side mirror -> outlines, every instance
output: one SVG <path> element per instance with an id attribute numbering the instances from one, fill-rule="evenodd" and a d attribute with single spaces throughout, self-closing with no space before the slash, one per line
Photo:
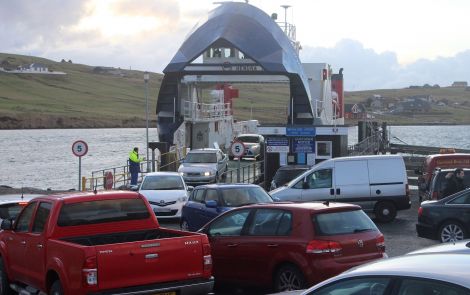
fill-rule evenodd
<path id="1" fill-rule="evenodd" d="M 281 199 L 277 197 L 272 197 L 273 201 L 276 202 L 281 202 Z"/>
<path id="2" fill-rule="evenodd" d="M 194 190 L 194 186 L 187 186 L 187 190 L 188 192 L 192 192 Z"/>
<path id="3" fill-rule="evenodd" d="M 139 191 L 140 185 L 131 185 L 130 188 L 131 191 Z"/>
<path id="4" fill-rule="evenodd" d="M 205 202 L 206 207 L 211 208 L 217 208 L 217 201 L 215 200 L 208 200 L 210 201 Z"/>
<path id="5" fill-rule="evenodd" d="M 0 227 L 3 230 L 12 230 L 13 228 L 13 221 L 10 219 L 4 219 L 1 224 Z"/>
<path id="6" fill-rule="evenodd" d="M 304 178 L 302 184 L 302 188 L 305 189 L 309 189 L 309 185 L 306 178 Z"/>

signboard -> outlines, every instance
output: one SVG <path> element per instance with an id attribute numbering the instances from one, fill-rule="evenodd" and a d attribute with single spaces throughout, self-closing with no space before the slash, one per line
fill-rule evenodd
<path id="1" fill-rule="evenodd" d="M 231 152 L 234 157 L 238 157 L 238 158 L 244 155 L 245 149 L 245 147 L 243 143 L 239 141 L 234 141 L 231 145 Z"/>
<path id="2" fill-rule="evenodd" d="M 302 136 L 313 137 L 317 134 L 316 133 L 315 127 L 286 127 L 286 136 Z"/>
<path id="3" fill-rule="evenodd" d="M 315 153 L 315 142 L 314 138 L 306 137 L 297 137 L 293 139 L 293 152 L 296 153 Z"/>
<path id="4" fill-rule="evenodd" d="M 266 152 L 271 153 L 287 153 L 290 151 L 288 138 L 282 137 L 276 137 L 274 138 L 267 138 L 266 141 Z"/>
<path id="5" fill-rule="evenodd" d="M 74 142 L 72 146 L 72 151 L 75 156 L 80 157 L 81 157 L 87 154 L 88 148 L 87 143 L 81 140 L 78 140 Z"/>

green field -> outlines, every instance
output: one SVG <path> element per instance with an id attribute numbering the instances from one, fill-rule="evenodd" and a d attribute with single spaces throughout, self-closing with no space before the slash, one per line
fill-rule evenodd
<path id="1" fill-rule="evenodd" d="M 55 61 L 34 57 L 0 53 L 0 66 L 11 69 L 34 62 L 46 65 L 50 70 L 66 72 L 66 75 L 9 74 L 0 72 L 0 129 L 41 128 L 82 128 L 105 127 L 145 127 L 145 90 L 142 71 L 138 71 L 119 69 L 119 74 L 96 72 L 94 66 Z M 287 118 L 287 108 L 289 93 L 288 84 L 252 84 L 237 84 L 233 86 L 239 89 L 240 97 L 234 100 L 234 116 L 236 120 L 257 119 L 262 123 L 285 123 Z M 406 89 L 347 92 L 345 100 L 347 104 L 365 101 L 370 95 L 377 94 L 384 96 L 404 97 L 409 95 L 426 94 L 446 98 L 450 101 L 462 103 L 470 100 L 470 91 L 453 88 L 442 88 L 438 89 Z M 470 123 L 470 109 L 459 107 L 447 107 L 445 112 L 439 111 L 439 121 L 431 115 L 418 115 L 414 119 L 410 116 L 386 116 L 377 119 L 395 123 L 415 123 L 438 122 L 463 124 Z M 155 111 L 157 96 L 162 78 L 161 74 L 151 73 L 149 85 L 149 112 L 152 126 L 156 119 Z M 203 95 L 208 95 L 210 89 L 206 89 Z"/>

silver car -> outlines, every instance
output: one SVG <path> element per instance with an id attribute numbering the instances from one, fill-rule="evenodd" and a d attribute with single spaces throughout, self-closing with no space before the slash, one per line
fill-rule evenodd
<path id="1" fill-rule="evenodd" d="M 202 149 L 196 149 L 189 151 L 185 158 L 177 170 L 183 177 L 186 184 L 195 186 L 204 184 L 215 183 L 226 177 L 226 173 L 228 169 L 228 157 L 220 149 L 210 148 L 206 148 Z"/>
<path id="2" fill-rule="evenodd" d="M 470 255 L 466 254 L 420 254 L 416 255 L 406 255 L 394 258 L 380 260 L 354 268 L 330 279 L 324 281 L 316 285 L 302 293 L 304 295 L 337 295 L 341 294 L 400 295 L 430 295 L 434 294 L 447 295 L 466 295 L 470 294 Z"/>

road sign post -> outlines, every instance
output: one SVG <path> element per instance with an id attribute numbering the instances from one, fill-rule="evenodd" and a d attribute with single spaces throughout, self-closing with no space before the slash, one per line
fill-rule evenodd
<path id="1" fill-rule="evenodd" d="M 72 145 L 72 151 L 75 156 L 79 157 L 79 172 L 78 181 L 78 191 L 81 191 L 81 157 L 87 154 L 88 150 L 88 146 L 86 142 L 82 140 L 76 140 Z"/>
<path id="2" fill-rule="evenodd" d="M 241 182 L 240 181 L 240 168 L 241 158 L 243 155 L 245 151 L 245 147 L 242 141 L 234 141 L 231 145 L 230 149 L 233 156 L 238 158 L 237 173 L 237 183 Z"/>

